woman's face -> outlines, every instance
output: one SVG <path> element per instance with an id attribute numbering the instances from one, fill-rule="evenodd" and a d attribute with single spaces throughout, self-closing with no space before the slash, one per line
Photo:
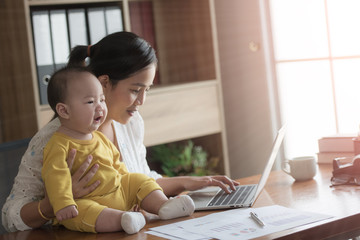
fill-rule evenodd
<path id="1" fill-rule="evenodd" d="M 155 76 L 156 68 L 154 64 L 151 65 L 133 76 L 129 78 L 120 81 L 114 86 L 105 88 L 104 93 L 106 98 L 106 102 L 108 109 L 108 118 L 119 122 L 123 124 L 126 124 L 134 114 L 145 101 L 147 92 L 153 84 L 153 81 Z"/>

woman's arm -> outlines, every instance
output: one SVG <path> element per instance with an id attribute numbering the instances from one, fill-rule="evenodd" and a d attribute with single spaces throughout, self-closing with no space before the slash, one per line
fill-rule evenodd
<path id="1" fill-rule="evenodd" d="M 23 206 L 20 212 L 21 217 L 25 224 L 32 228 L 36 228 L 40 227 L 46 223 L 51 219 L 55 217 L 53 210 L 46 192 L 44 199 L 35 202 L 31 202 Z M 95 181 L 91 186 L 86 186 L 87 184 L 92 178 L 97 171 L 99 166 L 96 163 L 85 176 L 84 174 L 90 165 L 92 160 L 92 156 L 89 156 L 88 158 L 74 174 L 72 178 L 73 195 L 75 199 L 83 196 L 95 190 L 100 183 L 100 181 Z M 68 165 L 71 170 L 76 153 L 76 149 L 72 149 L 69 153 L 67 160 Z"/>
<path id="2" fill-rule="evenodd" d="M 43 215 L 47 217 L 53 217 L 53 211 L 48 199 L 45 197 L 44 186 L 41 179 L 41 175 L 43 148 L 60 125 L 59 119 L 56 119 L 49 123 L 34 136 L 30 142 L 28 148 L 22 158 L 18 173 L 15 179 L 11 192 L 2 209 L 2 224 L 7 231 L 13 232 L 18 230 L 22 231 L 41 226 L 48 221 L 41 217 L 38 211 L 38 206 L 40 199 L 40 209 Z M 97 170 L 98 166 L 94 165 L 92 169 L 84 176 L 82 176 L 92 161 L 89 158 L 78 171 L 72 176 L 73 186 L 73 193 L 76 198 L 87 194 L 95 189 L 100 183 L 96 182 L 90 186 L 85 187 Z M 71 150 L 68 161 L 71 167 L 76 151 Z"/>
<path id="3" fill-rule="evenodd" d="M 196 190 L 208 186 L 219 186 L 227 192 L 229 192 L 228 185 L 232 190 L 238 183 L 225 176 L 216 176 L 194 177 L 188 176 L 182 177 L 162 178 L 161 175 L 154 171 L 151 171 L 146 160 L 146 148 L 143 143 L 144 137 L 144 123 L 141 115 L 137 112 L 133 117 L 130 122 L 124 125 L 114 121 L 113 125 L 116 137 L 117 145 L 120 151 L 124 162 L 130 172 L 136 172 L 143 173 L 155 179 L 159 185 L 163 188 L 164 192 L 167 196 L 174 196 L 186 190 Z"/>
<path id="4" fill-rule="evenodd" d="M 169 178 L 169 177 L 160 178 L 156 180 L 159 185 L 163 188 L 165 195 L 170 196 L 174 196 L 179 194 L 184 191 L 188 190 L 191 191 L 200 189 L 209 186 L 217 186 L 223 189 L 225 192 L 230 193 L 229 187 L 231 190 L 235 190 L 235 186 L 240 184 L 237 182 L 232 180 L 225 176 L 205 176 L 201 177 L 185 176 L 179 177 L 173 177 Z"/>
<path id="5" fill-rule="evenodd" d="M 23 221 L 21 211 L 24 206 L 33 202 L 37 202 L 44 197 L 44 187 L 41 178 L 42 156 L 42 150 L 52 135 L 58 128 L 60 125 L 59 119 L 54 119 L 38 132 L 34 136 L 29 143 L 27 150 L 23 156 L 20 164 L 18 173 L 15 179 L 11 192 L 2 209 L 2 224 L 7 231 L 25 230 L 30 229 L 29 223 Z M 31 211 L 30 215 L 36 215 L 37 209 L 35 206 L 34 211 Z M 25 213 L 27 209 L 25 206 Z"/>
<path id="6" fill-rule="evenodd" d="M 38 208 L 46 218 L 54 217 L 52 208 L 48 199 L 45 195 L 44 186 L 41 176 L 41 172 L 43 155 L 43 149 L 50 138 L 60 125 L 59 119 L 54 119 L 43 128 L 32 138 L 19 166 L 19 171 L 14 181 L 13 188 L 2 209 L 2 223 L 5 229 L 12 232 L 20 230 L 21 231 L 27 230 L 33 228 L 39 227 L 48 222 L 39 214 Z M 92 158 L 90 156 L 72 177 L 73 194 L 75 199 L 92 192 L 100 183 L 99 181 L 95 182 L 92 185 L 85 187 L 92 178 L 99 167 L 95 164 L 88 173 L 84 175 L 91 162 Z M 68 162 L 69 168 L 71 168 L 77 151 L 73 150 L 69 152 Z"/>
<path id="7" fill-rule="evenodd" d="M 45 198 L 39 201 L 33 202 L 28 203 L 23 206 L 20 212 L 21 217 L 25 224 L 31 228 L 36 228 L 40 227 L 45 224 L 52 218 L 54 218 L 53 210 L 50 204 L 49 200 L 46 195 L 46 197 Z M 40 215 L 42 214 L 44 215 L 42 216 Z"/>

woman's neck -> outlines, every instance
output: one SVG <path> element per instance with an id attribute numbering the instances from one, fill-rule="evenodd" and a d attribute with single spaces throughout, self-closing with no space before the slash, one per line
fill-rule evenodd
<path id="1" fill-rule="evenodd" d="M 98 128 L 98 131 L 102 132 L 107 138 L 117 146 L 116 142 L 115 133 L 112 124 L 112 119 L 106 119 L 102 125 Z"/>

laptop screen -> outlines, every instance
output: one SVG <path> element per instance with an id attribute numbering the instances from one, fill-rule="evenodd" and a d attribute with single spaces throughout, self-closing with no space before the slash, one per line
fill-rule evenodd
<path id="1" fill-rule="evenodd" d="M 272 150 L 268 160 L 265 168 L 260 179 L 253 202 L 255 202 L 261 191 L 265 185 L 269 176 L 273 165 L 279 150 L 282 142 L 284 138 L 286 129 L 286 125 L 284 125 L 278 131 L 277 135 L 273 144 Z"/>

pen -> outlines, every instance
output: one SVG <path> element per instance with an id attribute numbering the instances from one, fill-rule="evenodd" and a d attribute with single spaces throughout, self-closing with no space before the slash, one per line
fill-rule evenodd
<path id="1" fill-rule="evenodd" d="M 258 216 L 255 212 L 250 212 L 250 215 L 253 220 L 258 224 L 263 227 L 265 226 L 265 224 Z"/>

